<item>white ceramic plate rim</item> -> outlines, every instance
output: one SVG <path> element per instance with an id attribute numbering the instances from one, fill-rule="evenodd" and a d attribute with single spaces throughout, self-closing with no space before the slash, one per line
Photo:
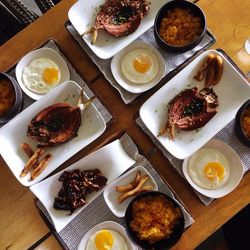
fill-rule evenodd
<path id="1" fill-rule="evenodd" d="M 116 81 L 126 90 L 132 93 L 141 93 L 146 91 L 152 88 L 160 82 L 160 81 L 163 77 L 165 73 L 165 61 L 159 51 L 152 45 L 141 41 L 137 41 L 132 43 L 116 55 L 113 58 L 111 62 L 111 71 Z M 142 84 L 136 84 L 129 81 L 123 74 L 121 70 L 121 61 L 124 56 L 131 51 L 135 49 L 140 49 L 147 49 L 153 53 L 156 57 L 158 62 L 159 68 L 158 72 L 154 79 L 148 83 Z"/>
<path id="2" fill-rule="evenodd" d="M 82 239 L 78 247 L 78 250 L 84 250 L 91 235 L 98 231 L 102 229 L 112 229 L 116 231 L 122 235 L 124 239 L 127 244 L 128 248 L 128 250 L 137 250 L 138 248 L 133 245 L 127 236 L 125 228 L 121 225 L 113 221 L 105 221 L 95 226 L 89 231 L 88 231 Z"/>
<path id="3" fill-rule="evenodd" d="M 31 120 L 39 111 L 48 106 L 58 102 L 62 102 L 61 99 L 65 99 L 69 92 L 80 94 L 81 88 L 78 84 L 72 81 L 68 81 L 61 84 L 56 88 L 52 90 L 45 96 L 28 107 L 11 120 L 0 129 L 0 141 L 6 146 L 0 148 L 0 152 L 10 169 L 21 184 L 25 186 L 30 186 L 40 181 L 44 178 L 77 152 L 92 142 L 104 132 L 106 128 L 106 124 L 102 116 L 92 103 L 85 112 L 86 112 L 81 124 L 78 130 L 78 136 L 63 144 L 46 149 L 46 154 L 50 152 L 53 156 L 51 161 L 42 173 L 33 181 L 29 181 L 30 173 L 26 176 L 20 179 L 19 175 L 27 160 L 24 153 L 19 148 L 21 143 L 26 142 L 30 143 L 31 147 L 37 145 L 34 139 L 26 137 L 27 126 Z M 14 136 L 11 132 L 18 128 L 18 135 Z M 73 100 L 77 103 L 78 96 L 75 96 Z M 83 133 L 88 130 L 92 130 L 90 134 Z M 87 114 L 91 116 L 92 120 L 87 119 Z M 13 137 L 11 141 L 9 139 L 11 135 Z M 94 121 L 95 126 L 92 125 Z M 83 94 L 87 97 L 85 93 Z M 92 124 L 90 129 L 90 124 Z"/>
<path id="4" fill-rule="evenodd" d="M 243 176 L 244 170 L 243 164 L 240 158 L 236 152 L 228 145 L 219 140 L 215 139 L 211 139 L 208 143 L 203 146 L 202 148 L 212 148 L 217 150 L 224 154 L 228 160 L 228 161 L 230 165 L 230 175 L 227 181 L 224 185 L 219 188 L 211 190 L 206 189 L 202 188 L 195 183 L 191 178 L 188 172 L 188 164 L 189 158 L 187 158 L 183 161 L 182 170 L 185 177 L 189 183 L 195 190 L 204 195 L 211 198 L 219 198 L 224 196 L 228 194 L 234 190 L 237 187 L 241 180 Z"/>
<path id="5" fill-rule="evenodd" d="M 234 118 L 241 105 L 249 98 L 250 92 L 250 85 L 225 56 L 217 51 L 213 50 L 209 50 L 204 52 L 197 57 L 156 92 L 143 104 L 139 111 L 140 118 L 147 128 L 161 145 L 175 157 L 179 159 L 184 159 L 188 157 L 200 148 Z M 167 108 L 169 101 L 186 88 L 191 88 L 197 86 L 201 88 L 204 87 L 204 82 L 199 82 L 193 79 L 194 74 L 196 74 L 204 59 L 209 53 L 218 54 L 223 58 L 224 64 L 224 71 L 220 83 L 214 87 L 214 91 L 219 97 L 219 105 L 217 114 L 203 127 L 197 131 L 180 131 L 176 136 L 175 141 L 170 141 L 165 133 L 163 136 L 158 136 L 160 129 L 165 126 L 167 115 Z M 237 95 L 233 94 L 237 91 Z"/>
<path id="6" fill-rule="evenodd" d="M 91 203 L 98 195 L 104 191 L 106 187 L 102 189 L 95 193 L 88 195 L 86 199 L 87 203 L 86 205 L 76 210 L 72 215 L 68 216 L 69 211 L 62 211 L 54 209 L 53 206 L 54 199 L 56 196 L 62 185 L 58 180 L 59 177 L 63 171 L 78 169 L 85 170 L 98 168 L 108 180 L 107 182 L 107 186 L 111 183 L 136 162 L 126 154 L 123 148 L 120 140 L 118 139 L 108 144 L 96 151 L 90 154 L 68 167 L 54 175 L 30 187 L 30 189 L 34 194 L 42 203 L 48 212 L 54 224 L 56 231 L 59 232 L 75 217 Z"/>
<path id="7" fill-rule="evenodd" d="M 126 199 L 122 204 L 118 204 L 117 200 L 116 203 L 112 202 L 109 198 L 109 194 L 115 197 L 115 199 L 121 194 L 115 190 L 115 187 L 121 185 L 125 185 L 131 182 L 133 178 L 131 179 L 132 175 L 134 178 L 137 171 L 141 171 L 142 176 L 144 175 L 148 175 L 149 179 L 145 183 L 144 185 L 149 185 L 153 186 L 152 191 L 158 191 L 158 187 L 157 184 L 147 169 L 142 166 L 136 166 L 120 177 L 115 181 L 113 182 L 105 189 L 103 194 L 104 196 L 105 201 L 109 208 L 113 213 L 115 215 L 118 217 L 124 217 L 127 208 L 130 202 L 136 195 L 133 196 Z"/>
<path id="8" fill-rule="evenodd" d="M 17 81 L 24 92 L 26 94 L 30 97 L 35 100 L 38 100 L 44 96 L 46 94 L 39 94 L 34 92 L 30 90 L 26 87 L 25 86 L 22 79 L 22 74 L 25 67 L 33 60 L 37 58 L 45 57 L 50 59 L 55 62 L 58 66 L 60 70 L 61 74 L 61 78 L 58 85 L 57 86 L 64 82 L 69 80 L 70 79 L 70 75 L 68 67 L 66 62 L 60 54 L 56 50 L 49 48 L 47 48 L 43 47 L 45 48 L 40 48 L 32 51 L 28 53 L 23 57 L 21 59 L 18 63 L 15 70 Z"/>
<path id="9" fill-rule="evenodd" d="M 95 45 L 91 45 L 91 35 L 86 35 L 82 37 L 82 38 L 93 52 L 97 56 L 102 59 L 107 59 L 112 57 L 141 35 L 151 27 L 153 26 L 155 17 L 158 11 L 165 3 L 169 2 L 169 0 L 157 0 L 151 1 L 151 9 L 148 15 L 144 18 L 139 26 L 136 31 L 129 35 L 124 37 L 116 38 L 110 35 L 106 32 L 102 30 L 99 30 L 97 40 Z M 83 33 L 91 28 L 96 16 L 97 12 L 97 8 L 104 3 L 104 0 L 95 0 L 89 1 L 83 0 L 79 0 L 69 9 L 68 16 L 70 21 L 79 34 L 83 34 Z"/>

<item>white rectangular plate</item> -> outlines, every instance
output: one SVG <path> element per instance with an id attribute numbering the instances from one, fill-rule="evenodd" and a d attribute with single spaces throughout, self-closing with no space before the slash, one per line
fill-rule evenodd
<path id="1" fill-rule="evenodd" d="M 83 158 L 74 164 L 53 176 L 37 184 L 30 187 L 31 190 L 43 204 L 47 210 L 54 224 L 56 230 L 59 232 L 93 200 L 98 194 L 104 190 L 104 189 L 92 194 L 87 196 L 87 204 L 84 206 L 78 209 L 71 215 L 69 215 L 69 211 L 63 211 L 57 210 L 53 208 L 54 199 L 57 195 L 59 191 L 62 186 L 62 182 L 59 182 L 58 179 L 62 172 L 65 170 L 69 171 L 74 169 L 87 170 L 94 169 L 98 168 L 107 179 L 108 179 L 107 184 L 108 185 L 117 178 L 125 171 L 136 162 L 129 157 L 123 149 L 120 140 L 116 140 L 95 152 Z"/>
<path id="2" fill-rule="evenodd" d="M 248 83 L 238 72 L 233 66 L 223 55 L 214 50 L 209 50 L 200 55 L 168 82 L 143 104 L 140 110 L 140 116 L 143 122 L 155 137 L 163 146 L 167 150 L 174 156 L 179 159 L 183 159 L 188 157 L 201 147 L 235 117 L 237 111 L 240 107 L 250 96 L 250 87 Z M 174 141 L 169 140 L 166 134 L 158 136 L 160 129 L 165 127 L 167 116 L 167 107 L 169 102 L 184 89 L 191 88 L 197 86 L 201 90 L 204 86 L 204 81 L 197 81 L 192 78 L 197 72 L 205 58 L 210 53 L 218 54 L 223 58 L 224 66 L 222 77 L 219 83 L 213 89 L 218 96 L 219 104 L 217 113 L 205 126 L 198 130 L 190 131 L 181 131 L 177 133 Z"/>
<path id="3" fill-rule="evenodd" d="M 19 176 L 28 159 L 24 153 L 20 148 L 21 143 L 25 142 L 29 143 L 35 150 L 37 142 L 31 138 L 27 138 L 27 131 L 30 121 L 43 109 L 55 103 L 62 102 L 67 102 L 73 105 L 76 105 L 78 101 L 81 89 L 76 83 L 72 81 L 63 83 L 51 91 L 22 112 L 0 129 L 0 138 L 1 144 L 0 153 L 15 176 L 24 186 L 30 186 L 40 181 L 53 171 L 68 159 L 80 150 L 85 147 L 101 135 L 106 130 L 106 124 L 98 110 L 91 104 L 82 114 L 82 120 L 77 134 L 78 136 L 67 142 L 54 147 L 47 148 L 44 153 L 50 153 L 54 156 L 45 169 L 35 180 L 30 181 L 30 173 L 26 177 L 20 178 Z"/>
<path id="4" fill-rule="evenodd" d="M 83 36 L 83 39 L 87 44 L 92 51 L 99 57 L 103 59 L 109 58 L 113 56 L 137 38 L 150 28 L 154 24 L 154 20 L 157 13 L 161 6 L 163 5 L 170 0 L 149 0 L 151 3 L 151 9 L 148 15 L 144 18 L 136 31 L 127 36 L 122 37 L 118 38 L 112 36 L 103 30 L 99 30 L 97 40 L 94 46 L 91 43 L 92 35 L 87 35 Z M 78 0 L 70 9 L 68 15 L 70 21 L 78 32 L 79 34 L 83 34 L 83 33 L 91 28 L 94 22 L 100 6 L 106 1 L 104 0 L 90 0 L 92 1 L 84 0 Z"/>

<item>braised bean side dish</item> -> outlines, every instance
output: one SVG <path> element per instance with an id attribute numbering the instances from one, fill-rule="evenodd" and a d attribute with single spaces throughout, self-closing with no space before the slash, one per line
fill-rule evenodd
<path id="1" fill-rule="evenodd" d="M 15 100 L 15 93 L 14 88 L 12 84 L 9 79 L 3 78 L 1 79 L 0 80 L 0 118 L 4 116 L 10 109 L 14 104 Z"/>
<path id="2" fill-rule="evenodd" d="M 130 224 L 131 229 L 136 232 L 137 236 L 142 240 L 146 240 L 150 243 L 153 243 L 162 239 L 167 238 L 173 233 L 173 229 L 179 222 L 182 214 L 179 208 L 174 206 L 173 202 L 162 195 L 154 196 L 145 197 L 135 201 L 132 206 L 132 214 L 133 218 Z"/>
<path id="3" fill-rule="evenodd" d="M 250 107 L 246 109 L 243 115 L 241 123 L 242 123 L 242 128 L 246 136 L 250 139 Z"/>
<path id="4" fill-rule="evenodd" d="M 159 33 L 162 39 L 167 43 L 171 45 L 178 46 L 183 46 L 190 43 L 191 42 L 197 38 L 202 32 L 202 26 L 201 21 L 199 17 L 194 15 L 189 9 L 176 8 L 168 11 L 166 15 L 167 16 L 162 19 L 160 26 Z"/>

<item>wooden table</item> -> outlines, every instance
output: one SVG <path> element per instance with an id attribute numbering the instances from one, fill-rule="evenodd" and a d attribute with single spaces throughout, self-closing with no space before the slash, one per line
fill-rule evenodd
<path id="1" fill-rule="evenodd" d="M 182 179 L 154 145 L 146 134 L 136 125 L 135 120 L 140 107 L 156 90 L 152 90 L 141 96 L 128 106 L 123 103 L 117 91 L 112 88 L 86 54 L 78 45 L 65 29 L 64 24 L 67 19 L 67 11 L 75 1 L 71 0 L 63 0 L 55 7 L 10 40 L 0 47 L 0 71 L 7 70 L 29 51 L 37 47 L 49 38 L 54 38 L 58 43 L 71 63 L 78 71 L 105 106 L 110 108 L 116 119 L 104 134 L 89 146 L 82 150 L 64 164 L 65 167 L 86 155 L 124 132 L 128 133 L 160 174 L 174 189 L 190 211 L 196 221 L 184 234 L 174 249 L 193 249 L 219 228 L 227 221 L 250 202 L 250 175 L 246 174 L 237 189 L 225 197 L 217 200 L 207 207 L 203 205 L 186 182 Z M 36 245 L 41 249 L 61 249 L 60 245 L 50 233 L 37 211 L 33 203 L 34 195 L 17 181 L 2 158 L 0 156 L 0 188 L 1 192 L 0 203 L 0 233 L 0 246 L 4 249 L 34 249 Z M 215 34 L 217 41 L 213 48 L 223 48 L 245 73 L 250 71 L 250 56 L 245 53 L 243 48 L 245 40 L 250 34 L 250 4 L 249 0 L 241 0 L 240 4 L 233 0 L 201 0 L 197 3 L 204 11 L 206 15 L 209 29 Z"/>

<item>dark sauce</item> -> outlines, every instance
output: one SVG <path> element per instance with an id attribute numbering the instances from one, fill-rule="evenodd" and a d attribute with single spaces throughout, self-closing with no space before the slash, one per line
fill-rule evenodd
<path id="1" fill-rule="evenodd" d="M 127 22 L 130 18 L 131 17 L 135 15 L 133 14 L 135 14 L 133 9 L 129 6 L 124 6 L 124 7 L 120 9 L 120 10 L 114 17 L 112 22 L 116 25 L 120 25 Z"/>
<path id="2" fill-rule="evenodd" d="M 191 103 L 185 107 L 182 113 L 182 117 L 193 116 L 197 115 L 203 111 L 204 107 L 204 101 L 202 99 L 198 98 L 194 99 L 193 99 Z"/>

